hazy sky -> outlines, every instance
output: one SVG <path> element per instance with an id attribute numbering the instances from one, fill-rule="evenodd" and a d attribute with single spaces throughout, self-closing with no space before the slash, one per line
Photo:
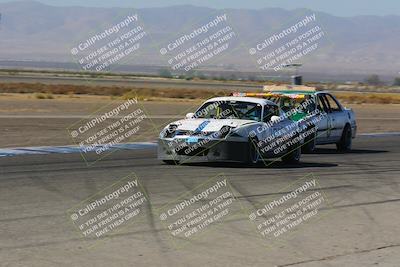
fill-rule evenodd
<path id="1" fill-rule="evenodd" d="M 166 6 L 187 4 L 217 8 L 239 8 L 258 9 L 266 7 L 279 7 L 287 9 L 300 8 L 309 8 L 314 10 L 323 11 L 332 14 L 342 16 L 367 15 L 400 15 L 400 0 L 38 0 L 41 2 L 53 5 L 63 5 L 107 7 L 133 7 L 137 8 Z M 9 2 L 17 0 L 0 0 L 0 2 Z"/>

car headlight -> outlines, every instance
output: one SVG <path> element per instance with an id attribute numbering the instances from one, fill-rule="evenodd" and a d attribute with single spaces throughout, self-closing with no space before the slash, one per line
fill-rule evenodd
<path id="1" fill-rule="evenodd" d="M 177 128 L 178 128 L 178 126 L 174 124 L 172 124 L 170 125 L 162 131 L 161 136 L 163 138 L 171 138 L 175 136 Z"/>

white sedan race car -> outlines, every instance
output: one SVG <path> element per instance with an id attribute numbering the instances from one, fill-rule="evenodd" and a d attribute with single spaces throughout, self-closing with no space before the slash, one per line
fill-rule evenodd
<path id="1" fill-rule="evenodd" d="M 304 131 L 300 129 L 298 121 L 294 121 L 284 115 L 278 105 L 266 99 L 253 97 L 236 97 L 232 96 L 213 98 L 207 101 L 194 113 L 187 114 L 185 119 L 170 123 L 161 131 L 158 142 L 158 158 L 168 164 L 173 164 L 198 161 L 238 161 L 253 164 L 263 159 L 279 158 L 288 163 L 298 163 L 301 155 L 301 146 L 305 140 Z"/>

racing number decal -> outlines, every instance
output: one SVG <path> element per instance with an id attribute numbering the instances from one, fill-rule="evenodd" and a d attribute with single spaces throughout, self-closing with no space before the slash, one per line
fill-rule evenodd
<path id="1" fill-rule="evenodd" d="M 210 123 L 210 120 L 207 120 L 203 122 L 194 130 L 194 133 L 198 134 L 202 132 L 201 131 Z"/>

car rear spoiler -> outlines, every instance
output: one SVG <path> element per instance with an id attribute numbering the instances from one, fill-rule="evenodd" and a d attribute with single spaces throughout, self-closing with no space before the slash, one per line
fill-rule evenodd
<path id="1" fill-rule="evenodd" d="M 263 91 L 266 92 L 287 92 L 294 91 L 296 92 L 301 91 L 310 93 L 314 93 L 317 91 L 316 87 L 313 87 L 301 85 L 267 85 L 263 87 Z"/>

